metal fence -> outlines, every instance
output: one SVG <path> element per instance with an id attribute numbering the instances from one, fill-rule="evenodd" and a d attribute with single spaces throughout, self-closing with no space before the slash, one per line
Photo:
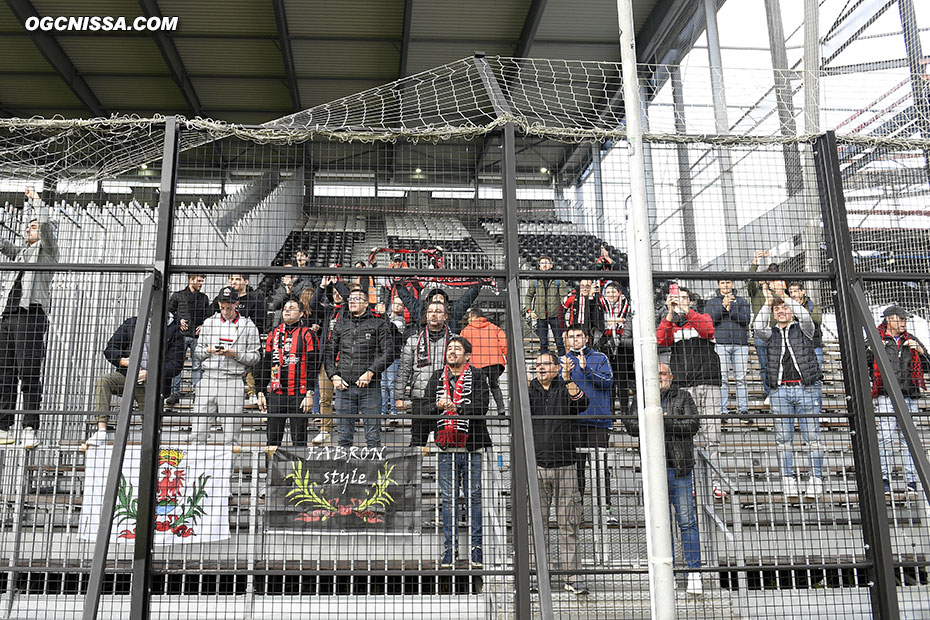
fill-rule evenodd
<path id="1" fill-rule="evenodd" d="M 677 589 L 673 594 L 649 585 L 648 515 L 636 429 L 643 371 L 621 354 L 610 323 L 613 281 L 625 300 L 637 256 L 627 255 L 627 151 L 621 139 L 609 145 L 493 130 L 473 140 L 342 142 L 339 138 L 164 120 L 140 124 L 137 141 L 163 140 L 161 154 L 118 170 L 117 180 L 134 194 L 120 203 L 115 184 L 82 194 L 53 190 L 73 169 L 18 174 L 24 184 L 45 178 L 39 193 L 51 212 L 60 251 L 57 264 L 2 263 L 5 282 L 22 273 L 54 273 L 41 406 L 40 445 L 24 450 L 19 422 L 11 428 L 16 442 L 0 449 L 0 546 L 8 559 L 0 572 L 1 609 L 9 617 L 133 616 L 234 618 L 301 614 L 355 616 L 616 618 L 649 616 L 652 597 L 674 594 L 678 617 L 919 617 L 928 604 L 926 468 L 913 468 L 895 444 L 889 400 L 900 411 L 909 404 L 889 386 L 886 401 L 872 399 L 876 333 L 863 340 L 863 327 L 878 325 L 887 306 L 903 305 L 916 339 L 927 340 L 926 169 L 910 171 L 905 191 L 863 177 L 868 171 L 845 170 L 844 153 L 851 147 L 832 135 L 776 143 L 648 140 L 655 299 L 632 299 L 632 312 L 645 303 L 668 323 L 669 295 L 683 287 L 696 313 L 712 316 L 719 292 L 732 282 L 754 324 L 767 292 L 800 287 L 818 324 L 823 377 L 792 404 L 762 381 L 765 321 L 728 343 L 721 317 L 712 343 L 697 322 L 681 331 L 658 324 L 659 352 L 698 405 L 693 474 L 671 482 L 696 508 L 696 560 L 694 530 L 672 513 Z M 128 390 L 113 401 L 109 431 L 97 445 L 85 445 L 98 427 L 97 379 L 113 369 L 101 353 L 128 316 L 151 316 L 149 342 L 165 339 L 170 297 L 202 273 L 209 301 L 245 274 L 253 300 L 261 292 L 268 301 L 250 319 L 267 335 L 280 321 L 272 302 L 291 279 L 339 275 L 348 286 L 357 278 L 366 303 L 389 315 L 397 289 L 447 288 L 450 324 L 458 331 L 468 326 L 459 312 L 474 304 L 505 331 L 508 367 L 501 377 L 502 404 L 491 397 L 483 421 L 490 445 L 471 453 L 437 446 L 436 410 L 414 405 L 395 413 L 341 404 L 291 416 L 282 446 L 271 451 L 270 423 L 287 415 L 263 410 L 244 384 L 220 393 L 213 377 L 195 385 L 194 359 L 184 358 L 177 402 L 164 404 L 168 389 L 144 391 L 144 414 Z M 551 473 L 536 469 L 538 425 L 577 420 L 525 409 L 543 338 L 560 354 L 560 325 L 585 324 L 592 349 L 603 350 L 614 385 L 576 447 L 584 491 L 565 499 L 568 516 L 539 510 L 539 481 Z M 127 356 L 130 379 L 146 359 L 147 383 L 164 383 L 167 346 L 146 345 L 145 329 L 136 330 Z M 711 357 L 689 371 L 680 365 L 680 343 L 710 341 L 723 386 L 714 385 Z M 236 394 L 206 439 L 192 436 L 208 411 L 201 402 Z M 921 403 L 900 421 L 918 456 L 926 429 Z M 30 221 L 19 195 L 6 197 L 9 237 Z M 866 199 L 848 187 L 882 187 L 896 205 L 853 205 Z M 384 448 L 384 452 L 336 453 L 340 422 L 358 447 Z M 405 325 L 410 360 L 430 355 L 416 327 Z M 307 447 L 295 446 L 294 419 L 311 422 Z M 419 299 L 407 304 L 405 320 L 425 316 L 429 306 Z M 535 557 L 533 532 L 548 540 L 549 556 Z M 116 513 L 111 537 L 100 535 L 109 509 Z M 366 422 L 381 435 L 377 443 L 361 430 Z M 255 365 L 255 390 L 269 389 Z"/>

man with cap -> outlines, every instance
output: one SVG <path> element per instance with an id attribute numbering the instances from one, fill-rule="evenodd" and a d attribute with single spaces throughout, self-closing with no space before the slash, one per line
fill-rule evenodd
<path id="1" fill-rule="evenodd" d="M 239 298 L 237 290 L 230 286 L 225 286 L 216 298 L 220 311 L 204 321 L 195 353 L 196 357 L 202 362 L 203 376 L 198 388 L 195 400 L 191 436 L 191 443 L 206 443 L 210 428 L 218 413 L 227 416 L 223 420 L 224 444 L 238 447 L 244 401 L 242 385 L 243 375 L 261 359 L 261 345 L 258 331 L 252 320 L 238 313 Z"/>
<path id="2" fill-rule="evenodd" d="M 911 315 L 900 305 L 891 305 L 883 311 L 884 320 L 877 327 L 883 346 L 894 367 L 895 376 L 902 390 L 909 413 L 916 414 L 918 410 L 917 400 L 921 390 L 926 388 L 924 376 L 930 362 L 926 347 L 907 331 L 907 319 Z M 886 493 L 891 493 L 890 478 L 892 468 L 891 453 L 896 439 L 903 445 L 905 440 L 898 427 L 890 394 L 871 347 L 868 352 L 875 412 L 878 422 L 879 447 L 884 489 Z M 902 452 L 907 494 L 917 494 L 917 477 L 915 465 L 909 451 L 905 447 Z"/>

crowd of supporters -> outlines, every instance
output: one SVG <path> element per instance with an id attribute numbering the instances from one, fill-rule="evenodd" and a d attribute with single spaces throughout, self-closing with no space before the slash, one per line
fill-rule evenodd
<path id="1" fill-rule="evenodd" d="M 157 387 L 168 408 L 180 405 L 183 367 L 189 355 L 194 399 L 190 442 L 207 443 L 216 421 L 223 425 L 223 443 L 239 451 L 243 408 L 248 402 L 267 414 L 266 438 L 269 451 L 283 444 L 288 424 L 292 446 L 333 442 L 352 447 L 360 419 L 367 447 L 380 447 L 383 427 L 410 426 L 409 446 L 439 451 L 438 471 L 444 538 L 441 566 L 453 566 L 458 556 L 456 497 L 459 486 L 465 488 L 471 513 L 470 563 L 482 565 L 481 452 L 491 445 L 487 413 L 510 414 L 499 380 L 509 360 L 506 333 L 475 303 L 486 281 L 475 280 L 457 289 L 426 287 L 416 278 L 305 276 L 297 272 L 281 276 L 266 296 L 245 273 L 233 274 L 212 300 L 203 292 L 204 274 L 190 273 L 186 287 L 171 294 L 165 332 L 164 385 Z M 807 296 L 803 282 L 749 281 L 744 297 L 731 280 L 719 280 L 716 291 L 704 301 L 676 282 L 666 283 L 657 290 L 657 337 L 671 506 L 681 532 L 688 568 L 701 567 L 692 478 L 696 446 L 713 462 L 719 461 L 721 419 L 730 414 L 751 422 L 747 371 L 751 345 L 759 361 L 764 400 L 775 426 L 776 450 L 784 496 L 820 498 L 824 493 L 824 450 L 820 431 L 823 367 L 822 309 Z M 529 388 L 539 483 L 545 511 L 555 504 L 565 589 L 581 595 L 589 591 L 578 574 L 577 532 L 589 469 L 602 475 L 604 493 L 591 494 L 608 524 L 613 520 L 609 463 L 605 457 L 617 419 L 632 437 L 640 433 L 632 399 L 635 388 L 631 300 L 624 282 L 611 277 L 614 264 L 604 253 L 594 261 L 605 277 L 573 281 L 542 277 L 528 281 L 523 310 L 536 329 L 539 347 Z M 9 400 L 21 381 L 24 405 L 22 446 L 39 446 L 37 413 L 42 392 L 35 361 L 43 356 L 48 279 L 27 270 L 8 283 L 0 326 L 0 344 L 6 360 L 0 367 L 0 390 Z M 885 351 L 891 357 L 909 409 L 915 410 L 930 360 L 925 347 L 907 329 L 908 311 L 896 304 L 885 308 L 879 331 Z M 123 393 L 137 320 L 130 316 L 105 344 L 104 356 L 115 369 L 96 379 L 94 430 L 85 443 L 90 447 L 106 443 L 111 396 Z M 26 246 L 0 248 L 17 261 L 56 261 L 58 244 L 44 212 L 26 228 Z M 884 415 L 878 421 L 885 488 L 890 492 L 893 450 L 900 435 L 894 416 Z M 869 360 L 876 411 L 883 414 L 893 411 L 886 382 L 871 351 Z M 140 407 L 144 404 L 149 344 L 146 335 L 134 397 Z M 808 462 L 806 485 L 794 463 L 796 427 L 800 432 Z M 917 474 L 909 455 L 903 451 L 906 492 L 916 492 Z M 0 426 L 0 445 L 15 442 L 7 413 Z M 699 571 L 688 576 L 688 593 L 702 593 Z M 306 267 L 308 255 L 300 249 L 286 266 Z M 537 267 L 544 272 L 557 267 L 549 256 L 540 256 Z M 757 251 L 749 270 L 757 272 L 768 253 Z M 728 491 L 713 480 L 713 496 L 725 501 Z M 403 256 L 396 255 L 390 265 L 403 268 Z M 730 385 L 737 396 L 731 408 Z"/>

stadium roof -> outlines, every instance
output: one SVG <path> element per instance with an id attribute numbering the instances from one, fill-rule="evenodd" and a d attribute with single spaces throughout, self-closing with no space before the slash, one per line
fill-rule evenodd
<path id="1" fill-rule="evenodd" d="M 190 118 L 197 116 L 238 123 L 264 123 L 470 56 L 479 50 L 491 55 L 619 62 L 616 0 L 473 0 L 466 2 L 427 0 L 345 0 L 338 2 L 283 0 L 214 0 L 195 2 L 176 0 L 8 0 L 0 5 L 0 116 L 85 118 L 125 114 L 180 114 Z M 703 30 L 702 0 L 633 0 L 640 62 L 675 63 Z M 28 32 L 24 25 L 30 16 L 124 16 L 130 21 L 139 16 L 178 17 L 176 30 L 168 32 Z"/>

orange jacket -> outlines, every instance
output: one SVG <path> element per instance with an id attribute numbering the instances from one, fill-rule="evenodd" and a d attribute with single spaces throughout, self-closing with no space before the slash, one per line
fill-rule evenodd
<path id="1" fill-rule="evenodd" d="M 472 344 L 471 364 L 481 368 L 497 364 L 506 365 L 507 349 L 506 337 L 504 331 L 499 327 L 488 321 L 487 317 L 479 317 L 471 320 L 467 326 L 462 330 L 461 335 Z"/>

